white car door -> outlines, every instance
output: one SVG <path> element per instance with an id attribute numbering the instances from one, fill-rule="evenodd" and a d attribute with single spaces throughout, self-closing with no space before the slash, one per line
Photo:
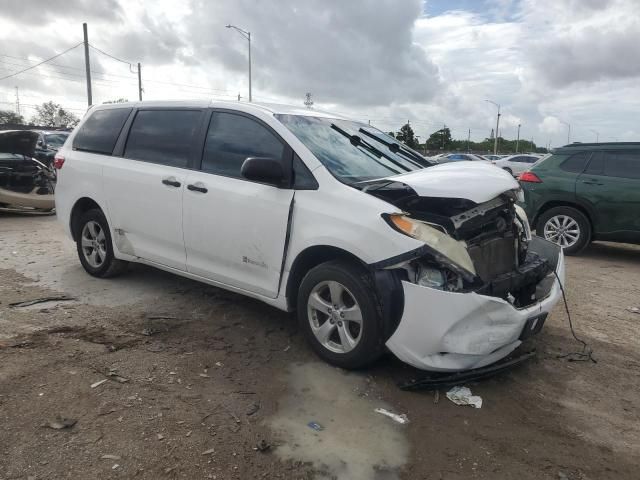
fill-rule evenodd
<path id="1" fill-rule="evenodd" d="M 186 270 L 186 256 L 183 237 L 182 222 L 183 197 L 188 168 L 193 160 L 196 148 L 195 143 L 197 131 L 201 126 L 203 110 L 169 109 L 145 109 L 137 112 L 130 129 L 122 158 L 111 157 L 103 170 L 103 180 L 111 224 L 115 233 L 114 242 L 121 252 L 132 255 L 163 265 L 181 270 Z"/>
<path id="2" fill-rule="evenodd" d="M 213 111 L 208 128 L 200 171 L 191 171 L 186 179 L 187 187 L 184 193 L 184 237 L 187 255 L 187 268 L 189 272 L 218 282 L 273 298 L 277 297 L 294 190 L 247 180 L 240 173 L 241 166 L 247 157 L 267 157 L 282 160 L 284 168 L 290 171 L 292 151 L 289 146 L 266 125 L 253 117 L 237 112 Z"/>

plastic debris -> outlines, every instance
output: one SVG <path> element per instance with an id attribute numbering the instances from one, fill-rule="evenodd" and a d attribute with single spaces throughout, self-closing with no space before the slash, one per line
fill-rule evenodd
<path id="1" fill-rule="evenodd" d="M 116 455 L 107 454 L 101 456 L 101 459 L 116 460 L 120 460 L 121 458 L 120 456 Z"/>
<path id="2" fill-rule="evenodd" d="M 49 428 L 57 430 L 66 429 L 73 427 L 78 421 L 74 419 L 55 417 L 57 418 L 44 424 L 43 426 Z"/>
<path id="3" fill-rule="evenodd" d="M 209 455 L 214 453 L 215 451 L 215 449 L 213 448 L 210 449 L 203 452 L 202 451 L 202 455 Z"/>
<path id="4" fill-rule="evenodd" d="M 324 427 L 318 423 L 313 421 L 312 421 L 307 424 L 307 425 L 314 430 L 319 431 L 325 430 L 324 429 Z"/>
<path id="5" fill-rule="evenodd" d="M 446 394 L 447 398 L 457 405 L 470 405 L 475 408 L 482 408 L 482 397 L 473 395 L 471 391 L 468 387 L 459 386 L 455 386 L 449 390 Z"/>
<path id="6" fill-rule="evenodd" d="M 636 307 L 630 307 L 628 310 L 633 313 L 640 314 L 640 308 Z"/>
<path id="7" fill-rule="evenodd" d="M 381 408 L 376 408 L 374 411 L 377 413 L 384 415 L 388 417 L 401 424 L 405 424 L 410 422 L 406 414 L 396 414 L 385 409 Z"/>
<path id="8" fill-rule="evenodd" d="M 103 384 L 108 381 L 107 379 L 103 379 L 103 380 L 98 381 L 94 383 L 90 386 L 92 389 L 97 387 Z"/>

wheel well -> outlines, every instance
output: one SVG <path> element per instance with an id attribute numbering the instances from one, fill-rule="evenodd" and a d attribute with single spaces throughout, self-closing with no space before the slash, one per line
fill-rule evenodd
<path id="1" fill-rule="evenodd" d="M 87 197 L 83 197 L 77 201 L 72 209 L 70 221 L 70 227 L 72 236 L 75 242 L 76 238 L 76 233 L 78 225 L 77 225 L 79 220 L 84 213 L 92 209 L 100 209 L 100 206 L 93 200 Z"/>
<path id="2" fill-rule="evenodd" d="M 574 208 L 584 214 L 588 220 L 593 235 L 594 231 L 594 223 L 592 218 L 588 211 L 583 207 L 581 205 L 570 202 L 564 201 L 549 201 L 542 206 L 539 210 L 534 220 L 534 228 L 542 214 L 552 208 L 559 207 L 569 207 Z"/>
<path id="3" fill-rule="evenodd" d="M 301 282 L 304 277 L 310 270 L 318 265 L 327 261 L 341 259 L 366 267 L 368 266 L 356 256 L 345 250 L 335 247 L 322 245 L 310 247 L 301 252 L 294 261 L 287 280 L 286 293 L 289 309 L 295 309 L 297 301 L 298 290 Z"/>

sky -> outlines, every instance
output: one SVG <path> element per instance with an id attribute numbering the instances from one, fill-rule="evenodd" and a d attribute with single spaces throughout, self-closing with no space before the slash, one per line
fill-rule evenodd
<path id="1" fill-rule="evenodd" d="M 237 32 L 224 26 L 230 23 L 252 33 L 253 101 L 302 105 L 309 91 L 316 107 L 369 122 L 385 131 L 398 130 L 408 120 L 422 141 L 445 124 L 456 138 L 486 139 L 495 126 L 497 107 L 487 100 L 501 105 L 500 135 L 515 139 L 519 123 L 521 138 L 532 139 L 540 146 L 567 144 L 570 123 L 570 141 L 640 141 L 640 0 L 158 0 L 152 1 L 135 0 L 0 0 L 0 79 L 82 43 L 82 22 L 88 22 L 90 50 L 94 104 L 118 98 L 138 100 L 136 64 L 141 62 L 144 100 L 205 98 L 248 101 L 248 42 Z M 0 109 L 15 109 L 17 87 L 23 115 L 30 119 L 34 105 L 53 99 L 80 117 L 87 109 L 83 45 L 79 46 L 41 66 L 0 81 Z"/>

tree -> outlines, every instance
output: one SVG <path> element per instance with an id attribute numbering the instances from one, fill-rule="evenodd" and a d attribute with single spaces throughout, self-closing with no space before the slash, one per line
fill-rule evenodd
<path id="1" fill-rule="evenodd" d="M 427 147 L 430 149 L 450 149 L 452 145 L 452 141 L 451 132 L 448 127 L 444 127 L 444 128 L 432 133 L 429 137 L 427 141 Z"/>
<path id="2" fill-rule="evenodd" d="M 395 133 L 390 131 L 389 133 L 388 131 L 388 135 L 394 138 L 395 138 Z"/>
<path id="3" fill-rule="evenodd" d="M 19 115 L 11 111 L 7 110 L 0 110 L 0 124 L 24 124 L 24 119 L 22 115 Z"/>
<path id="4" fill-rule="evenodd" d="M 395 135 L 395 138 L 403 142 L 409 147 L 414 149 L 418 147 L 418 143 L 415 137 L 414 132 L 409 123 L 407 123 L 401 127 L 400 131 Z"/>
<path id="5" fill-rule="evenodd" d="M 79 118 L 72 113 L 63 109 L 62 106 L 51 101 L 45 102 L 40 106 L 36 106 L 36 110 L 37 114 L 32 118 L 32 123 L 43 126 L 52 127 L 63 127 L 67 128 L 76 126 L 79 122 Z"/>
<path id="6" fill-rule="evenodd" d="M 129 101 L 127 98 L 117 98 L 119 99 L 109 100 L 102 103 L 105 104 L 112 104 L 121 103 L 125 103 Z"/>

